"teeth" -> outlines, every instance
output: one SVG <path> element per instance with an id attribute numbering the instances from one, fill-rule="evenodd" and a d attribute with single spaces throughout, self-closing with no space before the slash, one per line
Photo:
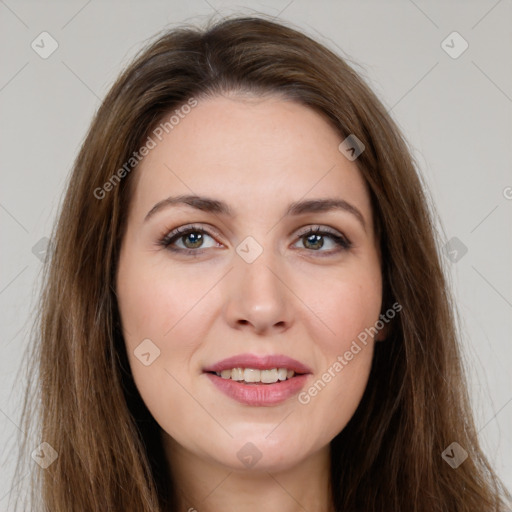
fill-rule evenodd
<path id="1" fill-rule="evenodd" d="M 275 368 L 266 370 L 262 370 L 249 368 L 235 368 L 231 369 L 227 369 L 215 373 L 223 379 L 231 379 L 237 381 L 243 381 L 247 383 L 264 383 L 268 384 L 286 380 L 292 378 L 295 374 L 294 370 L 289 370 L 285 368 Z"/>
<path id="2" fill-rule="evenodd" d="M 247 382 L 261 382 L 260 375 L 261 377 L 261 371 L 257 369 L 251 369 L 248 368 L 244 369 L 244 381 Z"/>
<path id="3" fill-rule="evenodd" d="M 240 381 L 244 380 L 244 374 L 243 369 L 239 368 L 235 368 L 231 370 L 231 379 L 236 381 Z M 225 378 L 229 378 L 229 375 L 225 377 L 223 376 L 221 377 Z M 225 370 L 226 374 L 229 370 Z"/>
<path id="4" fill-rule="evenodd" d="M 274 383 L 278 381 L 278 370 L 276 369 L 273 369 L 269 370 L 262 370 L 260 379 L 262 383 Z"/>
<path id="5" fill-rule="evenodd" d="M 281 382 L 282 381 L 286 380 L 287 376 L 287 369 L 285 368 L 279 368 L 278 371 L 278 378 Z"/>

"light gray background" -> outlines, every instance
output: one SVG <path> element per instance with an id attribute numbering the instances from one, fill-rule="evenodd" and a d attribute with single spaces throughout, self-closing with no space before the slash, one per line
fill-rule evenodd
<path id="1" fill-rule="evenodd" d="M 223 14 L 259 11 L 290 21 L 337 52 L 359 62 L 361 71 L 406 134 L 440 215 L 445 242 L 456 236 L 469 250 L 456 264 L 446 259 L 461 316 L 465 354 L 468 363 L 475 414 L 483 447 L 508 487 L 512 489 L 512 267 L 512 171 L 512 4 L 511 0 L 451 1 L 402 0 L 390 1 L 318 1 L 294 0 L 229 2 L 218 0 L 128 2 L 0 0 L 0 56 L 1 173 L 0 210 L 2 257 L 0 280 L 0 310 L 2 330 L 0 368 L 0 433 L 1 447 L 0 510 L 6 510 L 15 453 L 15 442 L 22 391 L 15 380 L 27 338 L 42 263 L 31 250 L 41 238 L 49 235 L 67 176 L 94 112 L 117 75 L 146 40 L 166 26 L 176 26 L 185 21 L 200 22 L 216 10 Z M 31 42 L 45 30 L 60 44 L 50 58 L 42 59 L 31 47 Z M 470 44 L 467 50 L 455 60 L 442 49 L 441 42 L 455 30 Z"/>

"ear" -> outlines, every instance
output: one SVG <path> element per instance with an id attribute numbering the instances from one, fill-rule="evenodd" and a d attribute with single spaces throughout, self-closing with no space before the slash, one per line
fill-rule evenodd
<path id="1" fill-rule="evenodd" d="M 391 321 L 389 319 L 383 320 L 381 321 L 384 325 L 378 332 L 375 336 L 374 340 L 377 342 L 381 341 L 385 341 L 387 339 L 391 329 Z M 381 317 L 385 315 L 381 315 Z"/>

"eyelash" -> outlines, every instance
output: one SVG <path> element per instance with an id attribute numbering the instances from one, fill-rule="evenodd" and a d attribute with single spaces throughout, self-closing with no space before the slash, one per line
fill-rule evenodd
<path id="1" fill-rule="evenodd" d="M 158 244 L 168 250 L 177 253 L 194 256 L 199 256 L 205 249 L 190 249 L 174 248 L 170 246 L 180 238 L 191 233 L 198 233 L 205 234 L 211 237 L 218 236 L 211 233 L 203 228 L 193 225 L 178 228 L 172 231 L 161 238 Z M 331 238 L 338 247 L 337 250 L 324 251 L 318 250 L 304 249 L 311 252 L 326 253 L 319 257 L 332 255 L 339 252 L 348 250 L 352 247 L 352 243 L 344 236 L 341 236 L 325 228 L 317 227 L 313 228 L 309 227 L 298 235 L 297 241 L 307 236 L 316 235 L 327 236 Z"/>

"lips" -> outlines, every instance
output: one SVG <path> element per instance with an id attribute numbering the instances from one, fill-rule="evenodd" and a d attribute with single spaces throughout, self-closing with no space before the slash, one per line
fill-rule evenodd
<path id="1" fill-rule="evenodd" d="M 258 406 L 271 406 L 281 403 L 296 394 L 303 388 L 308 377 L 312 372 L 310 368 L 298 361 L 283 355 L 276 355 L 258 356 L 251 354 L 243 354 L 225 359 L 203 369 L 207 376 L 217 389 L 229 397 L 245 405 Z"/>

